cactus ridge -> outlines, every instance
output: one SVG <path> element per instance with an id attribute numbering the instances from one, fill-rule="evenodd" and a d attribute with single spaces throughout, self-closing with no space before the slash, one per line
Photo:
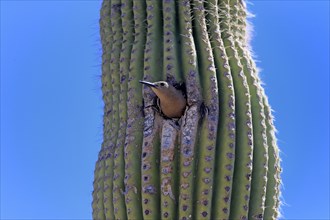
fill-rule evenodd
<path id="1" fill-rule="evenodd" d="M 117 141 L 120 122 L 119 110 L 120 100 L 120 76 L 119 65 L 122 37 L 121 18 L 120 1 L 113 1 L 110 7 L 111 12 L 110 15 L 110 22 L 112 34 L 111 54 L 110 65 L 110 73 L 112 88 L 112 106 L 113 110 L 112 113 L 111 130 L 108 145 L 109 150 L 108 155 L 105 160 L 105 169 L 104 192 L 104 210 L 106 219 L 110 219 L 114 218 L 114 215 L 118 209 L 117 204 L 118 196 L 117 198 L 116 192 L 119 187 L 115 184 L 114 179 L 118 179 L 114 174 L 115 166 L 118 156 L 115 158 L 116 145 Z"/>
<path id="2" fill-rule="evenodd" d="M 141 150 L 140 146 L 143 139 L 143 117 L 142 110 L 143 106 L 142 89 L 138 82 L 143 76 L 144 44 L 146 36 L 145 31 L 146 27 L 145 22 L 146 15 L 145 10 L 145 1 L 132 1 L 133 7 L 133 34 L 134 38 L 131 53 L 130 64 L 128 78 L 128 87 L 127 94 L 128 92 L 127 107 L 127 124 L 124 148 L 125 170 L 125 176 L 124 181 L 125 189 L 124 193 L 125 197 L 127 216 L 128 219 L 141 219 L 143 215 L 142 213 L 141 196 L 141 161 L 135 159 L 141 157 Z"/>
<path id="3" fill-rule="evenodd" d="M 245 34 L 245 25 L 241 23 L 247 18 L 239 16 L 246 15 L 243 13 L 239 13 L 241 8 L 239 3 L 235 2 L 235 7 L 230 7 L 233 9 L 231 13 L 233 16 L 232 20 L 233 28 L 237 34 L 235 37 L 235 46 L 239 54 L 243 69 L 246 74 L 251 97 L 251 107 L 253 122 L 252 120 L 253 128 L 254 147 L 253 154 L 253 167 L 251 189 L 251 196 L 249 204 L 249 219 L 262 219 L 264 214 L 266 190 L 268 165 L 268 153 L 265 118 L 261 92 L 256 77 L 256 70 L 251 65 L 249 61 L 250 59 L 249 50 L 243 48 L 244 42 L 241 42 L 241 33 Z"/>
<path id="4" fill-rule="evenodd" d="M 102 44 L 102 89 L 104 105 L 103 128 L 103 142 L 95 165 L 92 197 L 93 219 L 275 219 L 279 218 L 281 174 L 279 151 L 276 140 L 272 113 L 260 79 L 249 44 L 249 25 L 247 19 L 248 13 L 244 0 L 103 0 L 100 13 L 100 32 Z M 162 116 L 155 107 L 155 95 L 150 88 L 143 86 L 138 82 L 142 79 L 152 81 L 165 80 L 173 85 L 184 82 L 187 101 L 186 111 L 180 119 L 169 119 Z"/>
<path id="5" fill-rule="evenodd" d="M 208 31 L 210 36 L 214 57 L 215 67 L 216 71 L 219 90 L 219 103 L 220 107 L 219 112 L 219 121 L 217 135 L 218 138 L 216 147 L 215 166 L 214 174 L 215 178 L 213 187 L 217 189 L 213 192 L 212 212 L 211 219 L 228 219 L 230 211 L 230 202 L 232 187 L 232 183 L 235 158 L 235 140 L 234 142 L 235 134 L 235 96 L 233 87 L 234 87 L 227 55 L 221 35 L 218 10 L 218 0 L 207 2 L 206 6 L 209 13 L 207 17 L 209 21 Z"/>
<path id="6" fill-rule="evenodd" d="M 102 89 L 104 105 L 103 132 L 104 130 L 102 147 L 99 153 L 97 162 L 96 162 L 94 174 L 94 178 L 93 203 L 92 201 L 93 212 L 92 214 L 94 219 L 105 219 L 104 192 L 104 185 L 106 177 L 105 172 L 105 157 L 110 156 L 107 152 L 108 140 L 111 133 L 112 109 L 112 98 L 111 94 L 112 90 L 111 79 L 109 72 L 110 72 L 110 62 L 111 56 L 109 44 L 111 40 L 112 36 L 110 25 L 110 23 L 107 18 L 109 17 L 111 12 L 110 7 L 110 2 L 104 1 L 102 5 L 100 17 L 100 34 L 102 42 L 103 42 L 102 47 L 103 54 L 102 55 Z"/>
<path id="7" fill-rule="evenodd" d="M 192 2 L 193 8 L 193 17 L 195 18 L 193 21 L 193 32 L 196 49 L 200 53 L 197 53 L 198 65 L 201 80 L 202 94 L 204 102 L 203 104 L 204 112 L 202 119 L 201 125 L 200 140 L 197 146 L 198 151 L 195 154 L 199 156 L 196 162 L 197 169 L 195 197 L 196 205 L 194 216 L 199 219 L 209 219 L 211 214 L 212 200 L 213 191 L 214 171 L 215 152 L 217 135 L 218 119 L 219 110 L 218 89 L 213 53 L 207 30 L 204 5 L 202 1 L 197 0 Z M 210 190 L 208 194 L 202 193 L 206 190 Z M 198 33 L 199 37 L 195 37 Z"/>

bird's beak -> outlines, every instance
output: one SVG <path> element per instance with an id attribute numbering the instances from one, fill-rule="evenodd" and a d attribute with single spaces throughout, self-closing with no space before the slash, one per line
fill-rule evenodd
<path id="1" fill-rule="evenodd" d="M 153 83 L 147 81 L 139 80 L 139 82 L 148 86 L 152 87 L 156 87 L 157 86 Z"/>

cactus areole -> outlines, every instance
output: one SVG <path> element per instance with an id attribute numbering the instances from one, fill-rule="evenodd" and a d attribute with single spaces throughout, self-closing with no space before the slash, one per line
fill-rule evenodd
<path id="1" fill-rule="evenodd" d="M 102 46 L 102 88 L 104 105 L 103 128 L 103 143 L 95 166 L 93 198 L 92 206 L 94 219 L 277 219 L 279 215 L 280 198 L 280 165 L 279 152 L 276 142 L 272 113 L 266 96 L 248 43 L 247 10 L 244 0 L 103 0 L 100 17 L 100 31 Z M 157 107 L 155 90 L 147 82 L 159 82 L 162 81 L 182 91 L 184 95 L 182 107 L 172 101 L 166 104 L 166 109 L 173 102 L 173 109 L 180 108 L 180 114 L 172 115 L 177 117 L 165 117 Z M 159 97 L 161 106 L 165 100 Z"/>

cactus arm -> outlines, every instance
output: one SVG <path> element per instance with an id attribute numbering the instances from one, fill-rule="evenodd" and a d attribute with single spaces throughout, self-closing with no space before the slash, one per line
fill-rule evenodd
<path id="1" fill-rule="evenodd" d="M 235 97 L 236 135 L 236 149 L 235 154 L 236 158 L 235 163 L 233 184 L 231 205 L 230 218 L 235 219 L 246 219 L 248 216 L 248 203 L 250 195 L 252 164 L 253 137 L 252 126 L 250 95 L 245 75 L 236 50 L 232 33 L 230 27 L 230 19 L 229 10 L 230 6 L 228 1 L 220 1 L 219 4 L 220 11 L 219 17 L 221 18 L 220 27 L 222 31 L 222 36 L 228 57 L 234 84 Z"/>
<path id="2" fill-rule="evenodd" d="M 201 75 L 202 89 L 204 103 L 205 107 L 201 125 L 200 139 L 198 145 L 198 155 L 196 179 L 197 188 L 195 192 L 196 207 L 194 211 L 194 218 L 201 219 L 210 219 L 211 213 L 213 188 L 214 172 L 215 148 L 216 144 L 219 106 L 218 95 L 218 87 L 216 78 L 216 74 L 214 66 L 214 59 L 208 33 L 207 32 L 204 6 L 202 1 L 195 0 L 192 2 L 193 6 L 193 29 L 195 45 L 196 45 L 199 71 Z M 210 190 L 208 194 L 202 193 L 206 190 Z"/>
<path id="3" fill-rule="evenodd" d="M 163 44 L 164 45 L 163 52 L 164 55 L 163 60 L 163 74 L 164 74 L 163 78 L 165 78 L 169 81 L 174 78 L 176 81 L 182 81 L 182 72 L 179 63 L 180 62 L 178 42 L 177 30 L 178 28 L 176 24 L 176 17 L 177 17 L 175 0 L 163 0 L 163 31 L 164 35 Z"/>
<path id="4" fill-rule="evenodd" d="M 177 155 L 178 135 L 178 131 L 175 125 L 169 120 L 164 120 L 163 123 L 161 138 L 161 159 L 160 163 L 161 171 L 160 169 L 161 175 L 160 181 L 161 183 L 161 190 L 160 194 L 161 200 L 161 219 L 176 219 L 177 199 L 178 199 L 177 194 L 177 184 L 178 179 L 176 178 L 178 170 L 177 167 L 178 156 Z"/>
<path id="5" fill-rule="evenodd" d="M 128 219 L 142 219 L 141 190 L 141 161 L 136 159 L 141 157 L 141 148 L 143 136 L 143 116 L 142 112 L 143 106 L 142 89 L 139 81 L 143 76 L 143 67 L 145 35 L 145 24 L 144 22 L 146 18 L 144 1 L 133 1 L 133 9 L 134 41 L 132 46 L 128 84 L 127 115 L 128 119 L 127 124 L 124 149 L 125 167 L 125 178 L 124 182 L 125 186 L 125 193 L 126 208 Z"/>
<path id="6" fill-rule="evenodd" d="M 217 143 L 215 161 L 215 177 L 213 186 L 215 190 L 213 193 L 212 212 L 211 219 L 228 219 L 230 211 L 230 203 L 235 156 L 235 105 L 233 83 L 229 66 L 228 60 L 221 35 L 220 29 L 218 9 L 218 0 L 211 0 L 206 5 L 208 13 L 207 19 L 210 21 L 208 28 L 209 28 L 210 41 L 212 46 L 214 56 L 215 68 L 217 71 L 217 75 L 219 91 L 219 103 L 220 107 L 219 112 L 219 121 L 217 135 L 218 138 Z"/>

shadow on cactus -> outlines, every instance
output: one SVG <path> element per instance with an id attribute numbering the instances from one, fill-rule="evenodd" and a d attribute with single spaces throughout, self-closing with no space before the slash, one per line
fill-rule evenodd
<path id="1" fill-rule="evenodd" d="M 271 110 L 249 48 L 247 29 L 247 12 L 245 4 L 242 0 L 137 0 L 103 0 L 100 18 L 100 30 L 102 45 L 102 88 L 104 104 L 103 131 L 103 142 L 94 171 L 93 212 L 93 219 L 275 219 L 279 217 L 280 195 L 280 162 Z"/>

